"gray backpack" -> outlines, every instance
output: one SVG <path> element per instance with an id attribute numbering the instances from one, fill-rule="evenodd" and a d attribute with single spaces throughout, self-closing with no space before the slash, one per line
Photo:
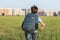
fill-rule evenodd
<path id="1" fill-rule="evenodd" d="M 35 14 L 31 13 L 26 15 L 24 20 L 22 24 L 22 29 L 26 31 L 30 31 L 28 32 L 33 31 L 37 30 L 38 26 L 38 16 Z"/>

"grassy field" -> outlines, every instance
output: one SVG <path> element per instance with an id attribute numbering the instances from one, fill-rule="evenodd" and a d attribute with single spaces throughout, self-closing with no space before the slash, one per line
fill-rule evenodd
<path id="1" fill-rule="evenodd" d="M 24 33 L 21 28 L 21 24 L 24 18 L 23 16 L 0 16 L 0 40 L 25 40 Z M 45 29 L 43 30 L 38 30 L 37 35 L 37 40 L 60 40 L 60 17 L 41 17 L 44 22 L 46 25 Z"/>

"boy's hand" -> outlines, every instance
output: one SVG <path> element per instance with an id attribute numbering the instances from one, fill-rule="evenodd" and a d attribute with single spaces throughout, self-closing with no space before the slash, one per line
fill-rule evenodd
<path id="1" fill-rule="evenodd" d="M 41 23 L 41 29 L 43 30 L 45 26 L 45 25 L 42 21 Z"/>
<path id="2" fill-rule="evenodd" d="M 45 28 L 41 26 L 42 31 L 43 29 Z"/>

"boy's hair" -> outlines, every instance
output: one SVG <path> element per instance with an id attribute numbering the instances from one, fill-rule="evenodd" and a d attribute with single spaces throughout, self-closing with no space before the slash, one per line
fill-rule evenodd
<path id="1" fill-rule="evenodd" d="M 38 11 L 38 7 L 34 5 L 34 6 L 31 7 L 31 12 L 33 13 L 37 13 Z"/>

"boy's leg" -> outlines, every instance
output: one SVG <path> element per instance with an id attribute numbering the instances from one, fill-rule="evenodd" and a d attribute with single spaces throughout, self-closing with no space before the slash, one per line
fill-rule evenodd
<path id="1" fill-rule="evenodd" d="M 30 33 L 26 32 L 25 35 L 26 40 L 30 40 Z"/>
<path id="2" fill-rule="evenodd" d="M 32 33 L 32 40 L 36 40 L 36 33 Z"/>

